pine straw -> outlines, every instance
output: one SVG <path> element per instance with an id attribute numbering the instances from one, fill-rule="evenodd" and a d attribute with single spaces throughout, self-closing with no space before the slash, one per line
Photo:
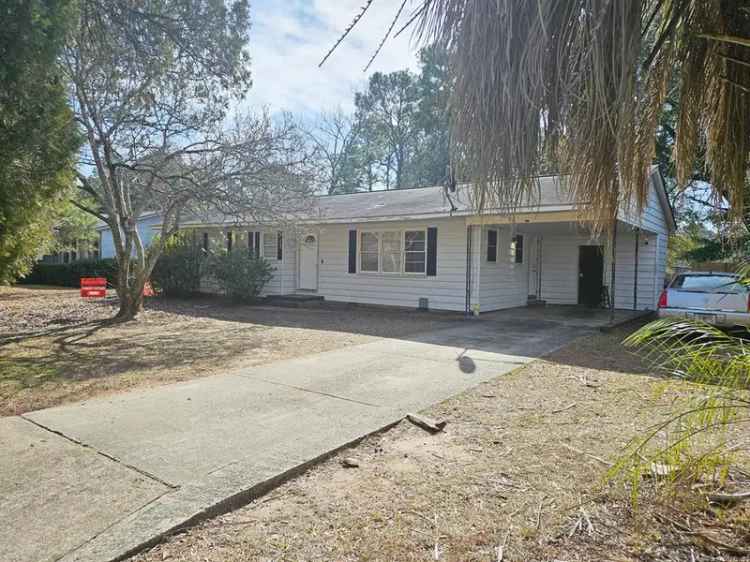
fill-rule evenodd
<path id="1" fill-rule="evenodd" d="M 431 408 L 426 414 L 449 420 L 445 433 L 430 435 L 406 421 L 387 433 L 372 437 L 242 509 L 198 526 L 135 558 L 139 562 L 170 560 L 221 562 L 265 560 L 288 561 L 412 560 L 489 561 L 583 560 L 587 561 L 692 560 L 737 560 L 742 558 L 694 533 L 702 533 L 725 545 L 744 544 L 750 535 L 748 512 L 738 509 L 715 513 L 708 511 L 695 493 L 689 493 L 678 503 L 665 503 L 646 482 L 646 495 L 636 518 L 624 487 L 604 483 L 603 475 L 628 438 L 669 410 L 671 400 L 686 395 L 682 385 L 658 399 L 653 390 L 663 382 L 647 375 L 643 365 L 619 345 L 623 332 L 581 339 L 555 354 Z M 344 469 L 340 463 L 347 456 L 361 461 L 357 469 Z"/>

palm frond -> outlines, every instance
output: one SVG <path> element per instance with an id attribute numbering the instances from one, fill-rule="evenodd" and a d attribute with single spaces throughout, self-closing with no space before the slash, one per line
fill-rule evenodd
<path id="1" fill-rule="evenodd" d="M 713 0 L 646 0 L 627 2 L 604 0 L 425 0 L 418 26 L 421 38 L 449 47 L 455 84 L 451 99 L 454 152 L 464 175 L 476 184 L 474 204 L 479 210 L 488 206 L 515 208 L 533 200 L 538 187 L 533 179 L 545 162 L 555 162 L 560 172 L 569 173 L 571 197 L 585 203 L 596 230 L 612 222 L 620 203 L 644 205 L 646 196 L 646 176 L 654 158 L 654 138 L 669 82 L 678 74 L 676 97 L 680 107 L 675 155 L 680 182 L 685 186 L 692 173 L 698 148 L 705 145 L 708 165 L 719 196 L 726 198 L 736 214 L 743 211 L 750 136 L 750 66 L 732 61 L 750 62 L 750 15 L 740 2 L 717 2 Z"/>

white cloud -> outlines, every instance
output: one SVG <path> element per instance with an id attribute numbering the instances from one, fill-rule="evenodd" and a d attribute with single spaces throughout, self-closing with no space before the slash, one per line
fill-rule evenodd
<path id="1" fill-rule="evenodd" d="M 297 114 L 309 114 L 338 107 L 353 108 L 353 92 L 364 87 L 367 77 L 362 71 L 385 33 L 400 4 L 400 0 L 382 0 L 374 3 L 356 27 L 320 69 L 318 63 L 362 6 L 365 0 L 259 0 L 251 5 L 251 28 L 249 49 L 252 59 L 253 86 L 243 106 L 256 109 L 265 105 L 272 111 L 291 111 Z M 396 39 L 390 38 L 367 73 L 417 67 L 416 46 L 410 40 L 410 32 L 406 31 Z M 406 22 L 411 11 L 410 2 L 402 13 L 397 29 Z"/>

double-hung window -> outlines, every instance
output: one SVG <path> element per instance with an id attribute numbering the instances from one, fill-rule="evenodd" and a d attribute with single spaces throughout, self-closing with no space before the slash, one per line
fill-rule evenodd
<path id="1" fill-rule="evenodd" d="M 264 232 L 262 236 L 263 236 L 263 256 L 266 260 L 275 261 L 278 259 L 277 252 L 278 254 L 278 236 L 276 232 Z"/>
<path id="2" fill-rule="evenodd" d="M 426 230 L 388 231 L 365 231 L 360 233 L 360 249 L 359 260 L 361 272 L 370 273 L 396 274 L 400 273 L 409 274 L 424 274 L 426 270 L 427 255 L 426 246 Z"/>
<path id="3" fill-rule="evenodd" d="M 401 263 L 402 259 L 401 246 L 401 232 L 397 231 L 386 231 L 380 233 L 381 245 L 381 271 L 384 273 L 397 273 L 401 272 Z"/>
<path id="4" fill-rule="evenodd" d="M 404 246 L 405 250 L 404 259 L 404 273 L 425 273 L 426 269 L 426 235 L 424 230 L 418 230 L 414 231 L 404 231 Z"/>
<path id="5" fill-rule="evenodd" d="M 379 265 L 379 233 L 375 232 L 362 232 L 360 246 L 361 250 L 360 257 L 360 271 L 365 272 L 377 272 L 380 270 Z"/>

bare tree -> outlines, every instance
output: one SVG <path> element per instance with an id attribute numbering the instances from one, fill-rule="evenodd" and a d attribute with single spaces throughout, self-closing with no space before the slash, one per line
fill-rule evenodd
<path id="1" fill-rule="evenodd" d="M 340 108 L 335 111 L 323 113 L 319 116 L 314 127 L 309 131 L 309 135 L 321 165 L 320 170 L 320 180 L 329 195 L 357 191 L 360 186 L 360 171 L 356 152 L 359 128 L 353 117 L 344 113 Z"/>
<path id="2" fill-rule="evenodd" d="M 264 218 L 289 211 L 288 206 L 299 201 L 306 189 L 304 161 L 296 128 L 287 120 L 275 126 L 267 116 L 239 118 L 228 131 L 224 126 L 231 101 L 240 99 L 250 87 L 249 57 L 246 49 L 249 20 L 247 0 L 221 1 L 167 0 L 139 3 L 123 0 L 81 0 L 77 25 L 69 38 L 61 61 L 68 78 L 75 117 L 85 138 L 78 175 L 80 189 L 97 203 L 93 207 L 76 201 L 76 205 L 105 221 L 112 231 L 119 274 L 116 288 L 120 299 L 119 319 L 132 319 L 142 308 L 143 288 L 168 238 L 178 230 L 182 214 L 197 207 L 212 207 L 234 215 Z M 161 237 L 146 250 L 136 228 L 138 217 L 146 210 L 162 213 Z"/>

